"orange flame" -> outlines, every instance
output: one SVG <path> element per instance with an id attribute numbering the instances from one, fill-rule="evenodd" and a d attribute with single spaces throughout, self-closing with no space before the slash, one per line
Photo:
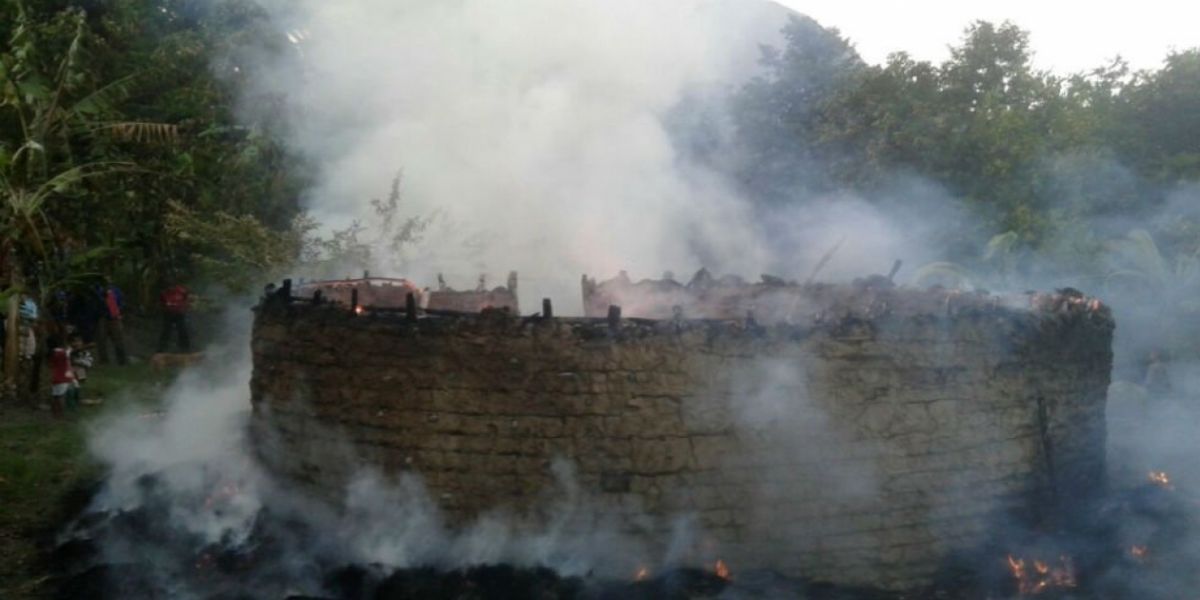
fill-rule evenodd
<path id="1" fill-rule="evenodd" d="M 726 580 L 730 580 L 730 572 L 727 566 L 722 559 L 718 559 L 714 565 L 713 569 L 715 574 L 719 577 Z"/>
<path id="2" fill-rule="evenodd" d="M 354 311 L 356 315 L 360 315 L 364 314 L 365 310 L 362 305 L 357 305 L 354 307 Z"/>
<path id="3" fill-rule="evenodd" d="M 647 567 L 642 566 L 638 570 L 635 575 L 635 581 L 639 581 L 638 582 L 646 580 L 649 576 L 649 571 Z"/>
<path id="4" fill-rule="evenodd" d="M 1166 473 L 1162 471 L 1150 471 L 1148 477 L 1150 482 L 1163 488 L 1169 490 L 1173 489 L 1173 485 L 1170 480 L 1170 479 Z"/>
<path id="5" fill-rule="evenodd" d="M 1060 556 L 1058 565 L 1052 565 L 1043 561 L 1037 560 L 1032 560 L 1032 571 L 1028 569 L 1025 560 L 1008 555 L 1007 560 L 1009 568 L 1017 584 L 1019 595 L 1036 595 L 1050 588 L 1068 588 L 1075 587 L 1076 583 L 1073 564 L 1070 558 L 1066 556 Z"/>

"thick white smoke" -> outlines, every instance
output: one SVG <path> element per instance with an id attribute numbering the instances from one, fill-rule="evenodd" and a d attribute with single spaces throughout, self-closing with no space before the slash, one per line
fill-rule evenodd
<path id="1" fill-rule="evenodd" d="M 143 477 L 151 474 L 162 477 L 161 484 L 175 496 L 202 503 L 211 496 L 227 500 L 221 511 L 206 510 L 211 507 L 179 505 L 173 513 L 177 524 L 211 544 L 231 533 L 239 537 L 247 535 L 262 504 L 259 484 L 263 480 L 247 451 L 243 428 L 249 414 L 248 385 L 251 367 L 248 355 L 248 336 L 243 333 L 230 336 L 229 344 L 211 353 L 224 359 L 207 362 L 201 369 L 187 372 L 164 392 L 164 410 L 154 412 L 139 407 L 98 423 L 90 439 L 91 452 L 110 468 L 108 479 L 96 503 L 110 510 L 129 510 L 143 503 Z M 237 315 L 235 331 L 248 329 L 247 315 Z"/>
<path id="2" fill-rule="evenodd" d="M 258 74 L 248 95 L 271 92 L 287 98 L 288 142 L 319 169 L 307 200 L 315 216 L 333 226 L 370 215 L 369 199 L 383 195 L 397 171 L 404 170 L 404 213 L 434 219 L 423 240 L 378 266 L 380 274 L 407 276 L 428 284 L 442 270 L 455 282 L 473 281 L 478 272 L 521 271 L 522 298 L 559 297 L 565 313 L 575 312 L 579 273 L 657 275 L 665 269 L 709 268 L 752 275 L 769 262 L 773 241 L 764 239 L 745 203 L 717 175 L 687 164 L 675 151 L 663 119 L 688 90 L 732 85 L 752 75 L 760 41 L 773 41 L 786 13 L 772 4 L 724 0 L 635 1 L 533 0 L 502 2 L 360 0 L 355 2 L 263 2 L 294 42 L 291 54 L 245 68 Z M 297 516 L 318 534 L 322 547 L 288 549 L 269 566 L 294 583 L 280 592 L 314 591 L 320 583 L 309 579 L 326 557 L 393 567 L 493 563 L 551 566 L 568 575 L 604 569 L 627 575 L 638 565 L 686 562 L 699 532 L 680 514 L 668 548 L 650 551 L 598 522 L 583 536 L 576 521 L 595 522 L 598 509 L 574 487 L 568 464 L 555 467 L 561 490 L 542 522 L 520 515 L 489 515 L 461 531 L 449 532 L 418 478 L 393 481 L 365 472 L 347 488 L 341 514 L 280 486 L 255 465 L 247 441 L 249 368 L 246 313 L 234 322 L 224 358 L 168 389 L 166 412 L 157 416 L 130 414 L 104 424 L 94 435 L 93 450 L 113 471 L 92 508 L 98 514 L 137 514 L 160 509 L 169 512 L 170 536 L 185 536 L 158 547 L 141 545 L 136 535 L 108 534 L 102 547 L 109 564 L 154 565 L 166 545 L 199 552 L 206 543 L 227 548 L 258 539 L 282 517 Z M 164 568 L 155 578 L 165 590 L 190 579 Z M 180 598 L 200 590 L 173 589 Z M 258 586 L 270 579 L 259 569 Z"/>
<path id="3" fill-rule="evenodd" d="M 464 284 L 481 272 L 502 273 L 518 269 L 527 298 L 552 297 L 574 312 L 579 273 L 612 275 L 623 268 L 641 276 L 699 268 L 698 255 L 723 260 L 709 269 L 757 274 L 767 255 L 743 202 L 737 201 L 718 177 L 682 165 L 662 121 L 687 89 L 738 83 L 753 74 L 759 42 L 774 41 L 786 11 L 769 3 L 738 0 L 524 0 L 520 2 L 377 0 L 338 2 L 310 0 L 268 4 L 275 17 L 292 31 L 295 52 L 260 68 L 259 90 L 287 96 L 290 144 L 317 165 L 316 186 L 308 195 L 308 207 L 326 224 L 368 216 L 368 199 L 384 194 L 396 172 L 403 171 L 404 212 L 436 219 L 421 243 L 377 268 L 428 283 L 439 270 Z"/>

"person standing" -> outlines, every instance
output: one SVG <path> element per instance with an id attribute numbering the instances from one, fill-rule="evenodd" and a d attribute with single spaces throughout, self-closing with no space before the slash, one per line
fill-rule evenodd
<path id="1" fill-rule="evenodd" d="M 41 326 L 39 322 L 39 305 L 30 295 L 24 295 L 19 305 L 19 338 L 18 342 L 20 367 L 19 369 L 23 374 L 26 397 L 36 401 L 40 387 L 40 376 L 43 363 L 43 354 L 39 354 L 39 330 Z"/>
<path id="2" fill-rule="evenodd" d="M 63 417 L 65 408 L 76 408 L 68 403 L 76 396 L 76 380 L 71 365 L 71 353 L 69 348 L 64 346 L 58 337 L 54 336 L 48 340 L 49 356 L 49 364 L 51 372 L 51 409 L 55 417 Z"/>
<path id="3" fill-rule="evenodd" d="M 128 360 L 124 343 L 123 326 L 122 320 L 124 307 L 122 294 L 119 288 L 112 283 L 111 279 L 106 278 L 106 284 L 96 289 L 102 317 L 99 321 L 99 329 L 96 342 L 98 358 L 101 364 L 108 364 L 107 346 L 110 340 L 114 348 L 118 364 L 127 366 Z"/>
<path id="4" fill-rule="evenodd" d="M 73 333 L 68 339 L 68 347 L 71 367 L 75 382 L 73 393 L 68 392 L 68 407 L 72 404 L 86 403 L 82 397 L 84 385 L 88 376 L 88 371 L 94 364 L 93 358 L 79 333 Z"/>
<path id="5" fill-rule="evenodd" d="M 187 324 L 187 314 L 190 303 L 190 294 L 186 287 L 176 282 L 164 290 L 159 297 L 163 311 L 163 324 L 157 350 L 160 354 L 167 352 L 172 329 L 176 330 L 178 338 L 178 345 L 181 352 L 187 353 L 191 350 L 190 339 Z"/>

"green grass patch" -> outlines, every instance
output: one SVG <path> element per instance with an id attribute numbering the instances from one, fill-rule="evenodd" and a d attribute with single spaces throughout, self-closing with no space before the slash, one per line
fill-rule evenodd
<path id="1" fill-rule="evenodd" d="M 87 435 L 95 419 L 129 410 L 154 410 L 160 406 L 162 395 L 175 374 L 152 371 L 146 363 L 121 367 L 111 366 L 94 368 L 84 388 L 83 398 L 101 398 L 102 404 L 81 406 L 62 419 L 54 418 L 50 412 L 28 407 L 0 405 L 0 599 L 43 598 L 50 590 L 46 589 L 47 574 L 41 558 L 56 531 L 70 515 L 65 514 L 65 498 L 73 491 L 93 485 L 103 476 L 102 467 L 87 453 Z"/>

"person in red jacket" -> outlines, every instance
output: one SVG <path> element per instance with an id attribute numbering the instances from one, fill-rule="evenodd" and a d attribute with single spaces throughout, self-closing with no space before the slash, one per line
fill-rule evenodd
<path id="1" fill-rule="evenodd" d="M 164 318 L 157 351 L 163 353 L 167 352 L 172 328 L 177 331 L 180 352 L 189 353 L 191 348 L 187 322 L 187 314 L 190 307 L 190 293 L 183 285 L 176 283 L 166 288 L 161 294 L 160 297 Z"/>
<path id="2" fill-rule="evenodd" d="M 52 338 L 48 340 L 49 356 L 49 363 L 51 374 L 51 408 L 55 417 L 63 417 L 66 402 L 76 387 L 76 380 L 71 364 L 70 349 L 64 346 L 58 338 Z"/>

